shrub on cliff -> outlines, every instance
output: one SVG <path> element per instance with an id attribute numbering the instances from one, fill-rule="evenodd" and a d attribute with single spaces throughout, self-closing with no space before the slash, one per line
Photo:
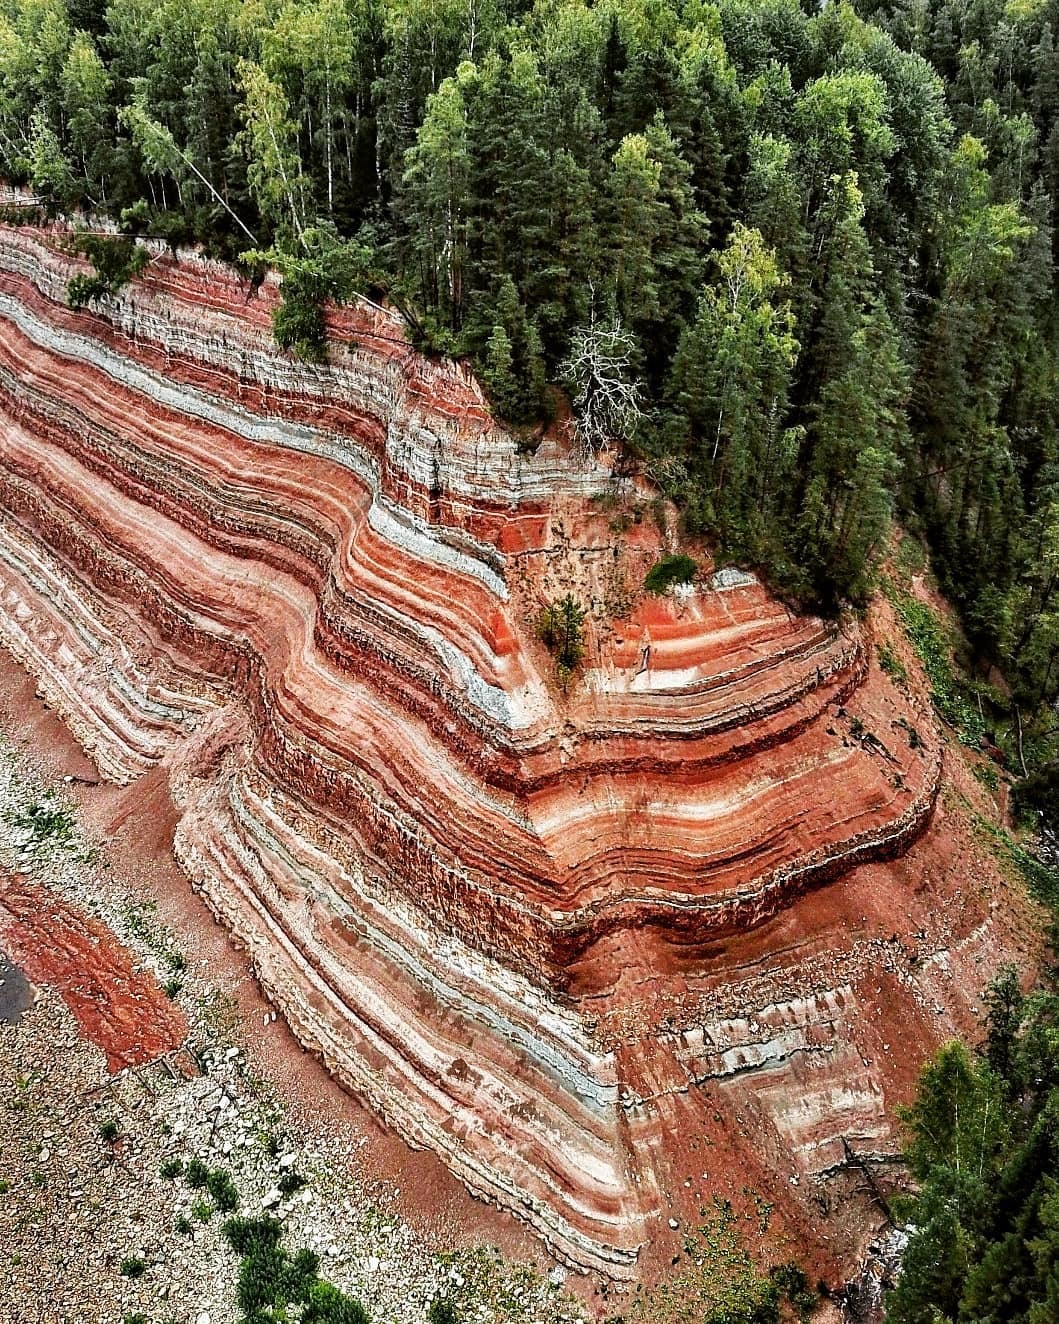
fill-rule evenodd
<path id="1" fill-rule="evenodd" d="M 71 279 L 67 287 L 67 298 L 71 307 L 81 308 L 96 300 L 116 293 L 132 279 L 142 273 L 150 259 L 150 254 L 132 238 L 125 236 L 113 236 L 93 234 L 83 234 L 74 241 L 75 249 L 91 261 L 94 270 L 91 275 L 79 274 Z"/>
<path id="2" fill-rule="evenodd" d="M 543 609 L 538 620 L 538 636 L 555 658 L 558 671 L 564 682 L 568 680 L 583 658 L 585 645 L 583 624 L 586 613 L 570 593 Z"/>
<path id="3" fill-rule="evenodd" d="M 647 591 L 657 595 L 663 595 L 674 585 L 692 583 L 698 568 L 696 562 L 689 556 L 682 554 L 664 556 L 650 568 L 645 578 L 644 586 Z"/>
<path id="4" fill-rule="evenodd" d="M 341 240 L 332 226 L 321 224 L 304 230 L 293 252 L 279 245 L 265 251 L 249 250 L 240 255 L 240 263 L 261 273 L 269 266 L 276 267 L 282 275 L 281 302 L 271 315 L 276 342 L 306 362 L 321 363 L 326 359 L 327 340 L 325 311 L 328 303 L 342 304 L 351 298 L 358 283 L 373 281 L 371 254 L 359 243 Z"/>

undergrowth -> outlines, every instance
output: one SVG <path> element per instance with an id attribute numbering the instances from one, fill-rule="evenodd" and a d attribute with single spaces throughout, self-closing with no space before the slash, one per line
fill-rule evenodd
<path id="1" fill-rule="evenodd" d="M 143 942 L 156 957 L 167 973 L 163 989 L 170 998 L 176 997 L 183 988 L 182 977 L 187 968 L 187 958 L 169 943 L 161 931 L 156 915 L 158 905 L 154 902 L 135 902 L 125 908 L 125 919 L 129 930 Z"/>
<path id="2" fill-rule="evenodd" d="M 889 581 L 884 581 L 884 589 L 916 654 L 923 666 L 931 687 L 931 698 L 940 716 L 956 733 L 961 742 L 972 748 L 981 748 L 986 730 L 986 723 L 976 704 L 970 698 L 954 667 L 952 641 L 936 614 L 929 606 Z"/>
<path id="3" fill-rule="evenodd" d="M 224 1237 L 241 1258 L 237 1294 L 242 1324 L 260 1324 L 266 1320 L 297 1318 L 304 1324 L 368 1324 L 368 1314 L 361 1304 L 318 1276 L 319 1260 L 315 1253 L 304 1248 L 291 1255 L 282 1244 L 283 1226 L 277 1219 L 233 1218 L 223 1226 Z"/>
<path id="4" fill-rule="evenodd" d="M 792 1263 L 774 1266 L 766 1275 L 760 1273 L 742 1239 L 739 1219 L 729 1202 L 715 1197 L 711 1206 L 700 1209 L 701 1223 L 684 1237 L 687 1269 L 640 1297 L 628 1317 L 637 1324 L 776 1324 L 791 1319 L 808 1320 L 818 1301 L 802 1270 Z M 767 1230 L 770 1207 L 758 1202 L 759 1231 Z"/>
<path id="5" fill-rule="evenodd" d="M 1002 827 L 977 814 L 973 814 L 974 828 L 1000 861 L 1011 872 L 1024 881 L 1031 895 L 1049 909 L 1055 922 L 1059 924 L 1059 870 L 1044 863 L 1029 850 L 1018 842 Z"/>
<path id="6" fill-rule="evenodd" d="M 882 670 L 894 680 L 903 685 L 908 679 L 907 669 L 901 659 L 887 640 L 878 642 L 877 649 L 878 662 Z"/>
<path id="7" fill-rule="evenodd" d="M 50 841 L 65 842 L 70 840 L 75 830 L 75 825 L 71 814 L 64 808 L 46 799 L 32 802 L 26 808 L 11 816 L 10 820 L 14 826 L 31 832 L 34 843 Z"/>

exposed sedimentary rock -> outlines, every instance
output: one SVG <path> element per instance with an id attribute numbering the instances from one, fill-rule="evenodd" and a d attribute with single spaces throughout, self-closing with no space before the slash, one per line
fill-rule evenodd
<path id="1" fill-rule="evenodd" d="M 93 314 L 67 309 L 64 288 L 78 266 L 57 232 L 1 229 L 0 241 L 0 640 L 30 669 L 107 777 L 126 782 L 164 763 L 180 811 L 176 856 L 216 913 L 246 945 L 261 980 L 301 1038 L 409 1140 L 435 1148 L 471 1188 L 526 1217 L 568 1261 L 627 1274 L 677 1174 L 665 1128 L 703 1127 L 701 1097 L 744 1073 L 790 1075 L 790 1063 L 840 1056 L 843 1103 L 867 1143 L 881 1124 L 883 1087 L 850 1044 L 862 964 L 819 988 L 797 987 L 760 1004 L 761 1017 L 715 1016 L 717 953 L 860 863 L 901 854 L 925 827 L 933 808 L 941 753 L 929 721 L 873 667 L 863 626 L 795 617 L 747 576 L 729 575 L 670 599 L 643 599 L 637 589 L 662 540 L 645 526 L 616 535 L 595 495 L 612 480 L 546 443 L 531 457 L 491 421 L 477 388 L 456 365 L 426 362 L 406 345 L 398 320 L 366 305 L 333 315 L 331 363 L 306 368 L 273 349 L 268 322 L 275 287 L 254 291 L 219 266 L 157 254 L 144 277 Z M 565 694 L 534 631 L 540 605 L 570 590 L 590 609 L 585 672 Z M 807 1086 L 801 1116 L 775 1108 L 775 1136 L 807 1173 L 834 1163 L 838 1132 Z"/>

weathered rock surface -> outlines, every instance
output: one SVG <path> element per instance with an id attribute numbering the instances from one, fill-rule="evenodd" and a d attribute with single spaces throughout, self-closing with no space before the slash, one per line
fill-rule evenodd
<path id="1" fill-rule="evenodd" d="M 571 1262 L 626 1274 L 686 1175 L 688 1135 L 706 1135 L 727 1091 L 755 1108 L 769 1143 L 746 1145 L 745 1182 L 760 1187 L 841 1164 L 842 1137 L 885 1148 L 887 1072 L 864 1044 L 865 982 L 893 966 L 863 938 L 830 933 L 819 887 L 864 862 L 898 857 L 927 827 L 937 794 L 941 750 L 931 720 L 878 671 L 864 627 L 796 617 L 740 575 L 661 601 L 634 592 L 663 543 L 646 525 L 616 535 L 598 501 L 609 475 L 566 458 L 548 441 L 531 457 L 491 421 L 477 388 L 457 366 L 428 362 L 408 348 L 396 319 L 365 305 L 332 317 L 332 363 L 311 369 L 276 352 L 270 340 L 271 283 L 257 293 L 209 262 L 158 255 L 143 278 L 94 314 L 67 309 L 64 290 L 79 261 L 63 251 L 61 232 L 0 230 L 0 639 L 32 673 L 106 776 L 127 783 L 162 764 L 181 814 L 174 848 L 188 876 L 235 935 L 298 1035 L 406 1138 L 437 1150 L 472 1189 L 525 1217 Z M 564 695 L 533 628 L 540 604 L 570 590 L 590 609 L 585 676 Z M 916 1007 L 940 995 L 902 968 L 892 996 Z M 821 968 L 784 955 L 792 925 Z"/>

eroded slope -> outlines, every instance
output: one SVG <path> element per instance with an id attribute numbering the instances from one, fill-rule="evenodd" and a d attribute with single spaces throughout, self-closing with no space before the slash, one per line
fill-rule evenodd
<path id="1" fill-rule="evenodd" d="M 699 1094 L 738 1069 L 775 1065 L 783 1083 L 808 1046 L 848 1035 L 851 976 L 812 991 L 794 970 L 767 1009 L 767 1035 L 713 1010 L 726 949 L 743 934 L 805 905 L 811 888 L 906 848 L 926 826 L 935 800 L 941 752 L 931 723 L 873 667 L 864 626 L 795 618 L 746 577 L 730 576 L 671 600 L 638 600 L 643 572 L 663 547 L 658 531 L 617 534 L 591 499 L 612 481 L 547 444 L 529 458 L 493 422 L 459 366 L 428 363 L 408 349 L 396 320 L 366 306 L 334 316 L 332 364 L 313 370 L 277 354 L 268 335 L 273 286 L 255 294 L 221 268 L 157 254 L 145 276 L 95 315 L 69 311 L 63 292 L 78 263 L 63 251 L 61 232 L 0 230 L 0 632 L 110 778 L 127 782 L 163 764 L 181 815 L 174 848 L 188 875 L 247 948 L 262 980 L 303 1039 L 407 1138 L 436 1149 L 472 1188 L 527 1217 L 568 1260 L 627 1273 L 678 1176 L 679 1135 L 706 1117 Z M 565 694 L 533 629 L 540 605 L 570 590 L 591 610 L 585 675 Z M 804 1149 L 809 1172 L 838 1134 L 821 1106 L 811 1122 L 778 1124 L 775 1155 L 756 1157 L 763 1176 Z M 853 1092 L 872 1094 L 852 1059 L 836 1073 Z M 658 1001 L 672 1005 L 672 1043 Z"/>

